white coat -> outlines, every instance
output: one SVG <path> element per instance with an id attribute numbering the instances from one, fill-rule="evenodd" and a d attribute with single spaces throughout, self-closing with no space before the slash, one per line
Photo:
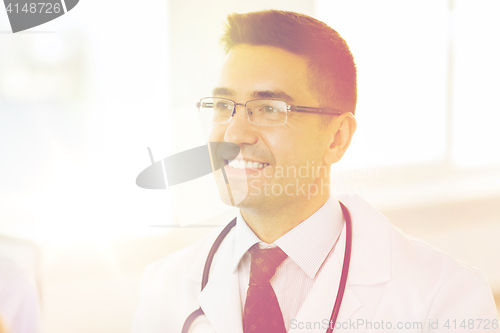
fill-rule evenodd
<path id="1" fill-rule="evenodd" d="M 340 198 L 351 214 L 353 229 L 352 253 L 348 279 L 336 326 L 336 332 L 499 332 L 497 314 L 492 294 L 484 274 L 480 271 L 459 261 L 423 242 L 408 236 L 389 223 L 388 219 L 357 196 Z M 242 319 L 238 275 L 230 267 L 232 251 L 234 244 L 234 234 L 230 232 L 220 247 L 214 259 L 208 284 L 200 294 L 201 277 L 208 252 L 220 230 L 219 229 L 191 247 L 170 255 L 148 267 L 143 280 L 139 307 L 134 318 L 133 333 L 181 332 L 182 325 L 189 314 L 201 306 L 206 316 L 200 317 L 189 332 L 242 333 Z M 313 287 L 296 317 L 291 323 L 289 332 L 322 333 L 326 330 L 337 293 L 345 248 L 345 226 L 337 246 L 322 268 Z"/>

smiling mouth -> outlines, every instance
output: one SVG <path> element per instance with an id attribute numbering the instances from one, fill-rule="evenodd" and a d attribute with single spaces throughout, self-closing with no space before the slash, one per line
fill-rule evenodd
<path id="1" fill-rule="evenodd" d="M 227 165 L 231 168 L 238 169 L 262 169 L 268 166 L 270 164 L 268 163 L 262 163 L 249 161 L 241 160 L 224 160 L 226 165 Z"/>

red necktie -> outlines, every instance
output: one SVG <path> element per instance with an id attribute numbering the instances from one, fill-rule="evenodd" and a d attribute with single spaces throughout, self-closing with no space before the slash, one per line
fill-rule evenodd
<path id="1" fill-rule="evenodd" d="M 249 286 L 245 303 L 243 319 L 243 327 L 244 333 L 286 333 L 283 318 L 279 304 L 273 289 L 269 281 L 275 273 L 277 268 L 287 256 L 279 247 L 268 249 L 260 249 L 257 243 L 248 251 L 251 253 L 251 265 Z"/>

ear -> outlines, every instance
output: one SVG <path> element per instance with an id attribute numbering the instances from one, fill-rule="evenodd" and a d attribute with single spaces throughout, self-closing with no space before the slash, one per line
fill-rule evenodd
<path id="1" fill-rule="evenodd" d="M 353 114 L 349 112 L 345 112 L 332 121 L 328 126 L 328 130 L 330 134 L 330 139 L 328 143 L 327 150 L 324 158 L 324 162 L 329 165 L 338 162 L 342 157 L 349 146 L 353 135 L 357 127 L 357 124 Z"/>

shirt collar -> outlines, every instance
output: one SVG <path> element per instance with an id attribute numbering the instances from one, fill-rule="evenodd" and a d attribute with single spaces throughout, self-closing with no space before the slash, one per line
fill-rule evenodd
<path id="1" fill-rule="evenodd" d="M 312 279 L 314 279 L 321 266 L 329 253 L 335 244 L 343 228 L 343 215 L 338 201 L 331 196 L 322 207 L 318 209 L 315 213 L 288 232 L 273 243 L 281 248 L 288 256 L 292 260 Z M 233 269 L 236 270 L 242 258 L 251 246 L 257 243 L 264 245 L 268 245 L 260 240 L 248 226 L 242 217 L 240 211 L 238 211 L 235 229 L 235 246 L 233 254 Z"/>

